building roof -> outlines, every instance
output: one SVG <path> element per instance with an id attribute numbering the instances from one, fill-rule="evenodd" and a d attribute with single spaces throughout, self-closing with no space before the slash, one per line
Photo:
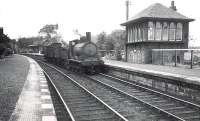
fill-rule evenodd
<path id="1" fill-rule="evenodd" d="M 166 19 L 171 20 L 169 19 L 180 20 L 188 21 L 193 21 L 194 19 L 189 18 L 181 14 L 174 10 L 163 5 L 159 3 L 156 3 L 152 5 L 140 12 L 133 17 L 129 19 L 129 20 L 124 23 L 120 24 L 126 26 L 128 24 L 136 22 L 140 20 L 147 19 Z"/>

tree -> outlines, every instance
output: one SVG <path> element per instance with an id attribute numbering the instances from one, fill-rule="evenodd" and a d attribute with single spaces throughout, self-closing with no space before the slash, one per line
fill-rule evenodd
<path id="1" fill-rule="evenodd" d="M 189 40 L 188 44 L 189 48 L 193 48 L 198 47 L 200 46 L 200 44 L 197 38 L 195 37 L 191 34 L 190 33 Z"/>
<path id="2" fill-rule="evenodd" d="M 99 34 L 97 38 L 97 40 L 98 40 L 96 44 L 97 44 L 98 48 L 101 50 L 105 50 L 106 48 L 105 49 L 106 44 L 105 46 L 106 38 L 106 34 L 107 33 L 103 32 Z"/>
<path id="3" fill-rule="evenodd" d="M 106 34 L 105 32 L 100 33 L 97 38 L 98 38 L 97 45 L 100 50 L 108 50 L 106 51 L 113 50 L 123 50 L 125 45 L 126 32 L 123 30 L 114 30 L 111 34 L 107 35 Z"/>
<path id="4" fill-rule="evenodd" d="M 7 48 L 11 48 L 11 40 L 8 36 L 4 34 L 0 34 L 0 58 L 2 58 L 2 55 L 5 55 L 6 49 Z"/>
<path id="5" fill-rule="evenodd" d="M 28 46 L 32 44 L 32 40 L 28 39 L 24 37 L 23 38 L 19 38 L 18 40 L 18 44 L 17 42 L 19 48 L 22 48 L 20 49 L 24 48 L 28 48 Z"/>
<path id="6" fill-rule="evenodd" d="M 44 27 L 39 30 L 39 33 L 41 36 L 44 35 L 44 40 L 45 38 L 44 43 L 45 45 L 52 44 L 50 43 L 57 42 L 59 38 L 56 38 L 61 36 L 58 36 L 57 29 L 58 31 L 58 24 L 52 25 L 54 24 L 48 24 L 50 25 L 45 25 Z"/>
<path id="7" fill-rule="evenodd" d="M 126 33 L 124 30 L 114 30 L 109 36 L 112 40 L 114 45 L 114 49 L 117 50 L 123 50 L 125 45 Z"/>
<path id="8" fill-rule="evenodd" d="M 29 47 L 29 45 L 41 45 L 42 43 L 42 38 L 40 37 L 21 37 L 23 38 L 19 38 L 17 44 L 20 49 L 24 49 Z"/>
<path id="9" fill-rule="evenodd" d="M 58 30 L 58 24 L 55 25 L 51 24 L 50 25 L 46 25 L 42 28 L 40 29 L 39 34 L 44 34 L 48 37 L 51 38 L 52 34 L 56 34 L 58 32 L 55 30 Z"/>
<path id="10" fill-rule="evenodd" d="M 113 39 L 109 36 L 107 36 L 105 43 L 104 41 L 105 50 L 107 51 L 114 50 L 114 48 L 115 48 Z"/>

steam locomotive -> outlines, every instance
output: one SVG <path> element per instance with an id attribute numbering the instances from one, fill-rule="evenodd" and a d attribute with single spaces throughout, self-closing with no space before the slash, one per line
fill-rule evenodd
<path id="1" fill-rule="evenodd" d="M 54 43 L 48 46 L 46 46 L 46 48 L 44 51 L 44 56 L 46 60 L 63 66 L 66 68 L 71 70 L 80 72 L 90 74 L 98 73 L 104 71 L 104 63 L 100 58 L 98 54 L 97 45 L 92 42 L 91 41 L 91 34 L 90 32 L 86 32 L 86 37 L 84 37 L 79 40 L 74 40 L 69 42 L 69 47 L 67 48 L 63 48 L 61 43 Z"/>

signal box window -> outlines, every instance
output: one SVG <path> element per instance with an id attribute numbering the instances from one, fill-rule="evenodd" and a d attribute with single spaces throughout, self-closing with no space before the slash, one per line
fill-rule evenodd
<path id="1" fill-rule="evenodd" d="M 162 27 L 160 22 L 156 22 L 156 33 L 155 31 L 156 34 L 155 39 L 157 40 L 161 40 Z"/>
<path id="2" fill-rule="evenodd" d="M 154 26 L 153 22 L 148 22 L 148 40 L 154 40 Z"/>
<path id="3" fill-rule="evenodd" d="M 182 23 L 178 23 L 177 25 L 176 36 L 176 41 L 181 41 L 182 39 L 182 30 L 183 26 Z"/>
<path id="4" fill-rule="evenodd" d="M 175 32 L 176 28 L 175 30 L 175 25 L 172 21 L 172 23 L 170 23 L 169 34 L 169 40 L 171 41 L 175 41 Z"/>

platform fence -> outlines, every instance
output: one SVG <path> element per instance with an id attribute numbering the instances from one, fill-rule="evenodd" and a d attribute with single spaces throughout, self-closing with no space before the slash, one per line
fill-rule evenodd
<path id="1" fill-rule="evenodd" d="M 160 65 L 173 66 L 178 67 L 191 68 L 199 68 L 200 70 L 200 49 L 152 49 L 152 64 Z"/>
<path id="2" fill-rule="evenodd" d="M 104 58 L 105 59 L 112 60 L 125 61 L 125 54 L 124 50 L 99 50 L 98 52 L 100 57 Z"/>

